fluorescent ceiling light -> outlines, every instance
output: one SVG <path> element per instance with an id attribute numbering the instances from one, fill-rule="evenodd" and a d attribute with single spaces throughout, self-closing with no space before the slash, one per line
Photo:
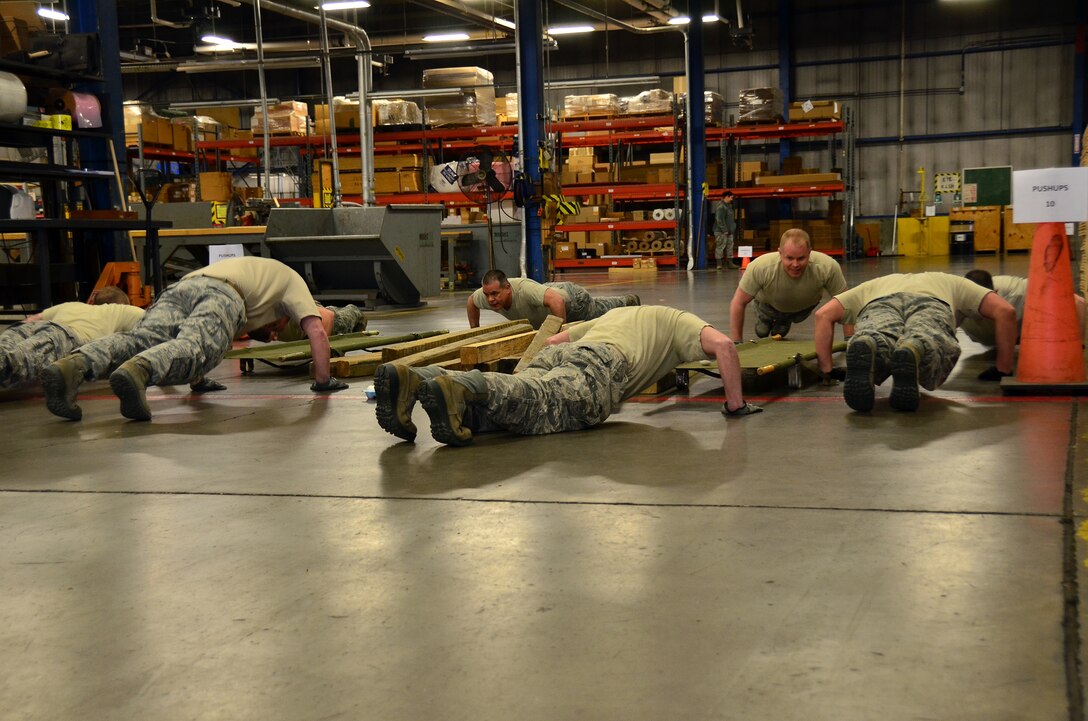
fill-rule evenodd
<path id="1" fill-rule="evenodd" d="M 506 27 L 510 29 L 516 29 L 516 26 L 514 22 L 507 20 L 503 18 L 494 18 L 494 22 L 499 25 Z"/>
<path id="2" fill-rule="evenodd" d="M 355 9 L 361 9 L 370 7 L 370 3 L 366 0 L 334 0 L 322 3 L 322 8 L 327 11 L 331 11 Z"/>
<path id="3" fill-rule="evenodd" d="M 628 77 L 593 79 L 569 80 L 561 80 L 545 82 L 545 88 L 574 88 L 621 85 L 648 84 L 660 82 L 660 76 L 630 76 Z"/>
<path id="4" fill-rule="evenodd" d="M 690 23 L 690 17 L 686 16 L 677 16 L 669 19 L 668 24 L 673 25 L 685 25 Z M 710 14 L 702 16 L 702 21 L 705 23 L 716 22 L 720 19 L 716 14 Z"/>
<path id="5" fill-rule="evenodd" d="M 401 90 L 397 91 L 382 91 L 370 92 L 365 95 L 369 99 L 391 99 L 414 98 L 441 97 L 460 96 L 465 90 L 461 88 L 435 88 L 433 89 Z"/>
<path id="6" fill-rule="evenodd" d="M 207 34 L 201 37 L 202 42 L 209 43 L 217 48 L 230 49 L 234 49 L 239 47 L 239 44 L 231 39 L 211 34 Z"/>
<path id="7" fill-rule="evenodd" d="M 546 30 L 546 34 L 551 35 L 557 35 L 576 34 L 587 33 L 595 31 L 595 27 L 588 25 L 576 25 L 572 26 L 562 26 L 550 27 Z"/>
<path id="8" fill-rule="evenodd" d="M 60 21 L 67 21 L 71 18 L 66 13 L 49 8 L 43 7 L 39 7 L 37 13 L 40 17 Z"/>
<path id="9" fill-rule="evenodd" d="M 426 42 L 440 42 L 463 41 L 468 40 L 470 36 L 466 33 L 460 32 L 451 33 L 433 34 L 424 36 L 423 39 Z"/>

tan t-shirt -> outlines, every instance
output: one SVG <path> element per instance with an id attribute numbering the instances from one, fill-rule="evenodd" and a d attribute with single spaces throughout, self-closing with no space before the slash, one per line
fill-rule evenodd
<path id="1" fill-rule="evenodd" d="M 912 293 L 935 298 L 947 304 L 956 318 L 969 313 L 976 313 L 987 293 L 993 292 L 963 277 L 939 272 L 927 272 L 912 274 L 896 274 L 875 278 L 834 297 L 843 305 L 845 311 L 841 322 L 846 325 L 854 324 L 864 306 L 876 299 L 898 293 Z"/>
<path id="2" fill-rule="evenodd" d="M 229 281 L 243 298 L 247 320 L 242 332 L 261 327 L 284 316 L 299 322 L 307 316 L 319 316 L 317 305 L 305 281 L 297 272 L 277 260 L 253 256 L 226 259 L 186 275 L 183 279 L 202 276 Z"/>
<path id="3" fill-rule="evenodd" d="M 820 251 L 811 251 L 808 265 L 800 278 L 794 279 L 788 275 L 782 265 L 779 253 L 769 253 L 755 258 L 742 275 L 739 285 L 740 289 L 760 302 L 771 306 L 784 313 L 795 313 L 812 307 L 820 301 L 824 291 L 833 296 L 846 291 L 847 285 L 842 271 L 837 261 Z"/>
<path id="4" fill-rule="evenodd" d="M 999 275 L 993 277 L 994 290 L 1001 297 L 1010 303 L 1016 311 L 1018 327 L 1022 320 L 1027 289 L 1027 279 L 1015 276 Z M 959 325 L 972 340 L 985 345 L 996 346 L 996 329 L 994 321 L 983 317 L 976 313 L 966 313 L 961 319 Z"/>
<path id="5" fill-rule="evenodd" d="M 42 319 L 53 322 L 65 328 L 77 337 L 79 343 L 83 344 L 112 334 L 129 330 L 144 316 L 144 309 L 135 306 L 116 304 L 90 305 L 80 302 L 67 302 L 44 310 L 41 314 Z"/>
<path id="6" fill-rule="evenodd" d="M 709 359 L 701 347 L 700 331 L 709 324 L 689 312 L 663 306 L 636 306 L 616 308 L 595 319 L 573 326 L 569 331 L 571 341 L 609 343 L 621 351 L 628 361 L 629 378 L 623 394 L 624 399 L 630 398 L 684 362 Z"/>
<path id="7" fill-rule="evenodd" d="M 508 278 L 512 290 L 511 305 L 509 309 L 500 309 L 495 311 L 509 320 L 528 319 L 533 328 L 539 328 L 551 313 L 550 309 L 544 304 L 544 295 L 547 290 L 552 290 L 562 296 L 565 303 L 569 301 L 567 294 L 559 288 L 552 288 L 526 278 Z M 481 310 L 492 310 L 488 304 L 482 288 L 473 292 L 471 297 L 474 305 Z"/>

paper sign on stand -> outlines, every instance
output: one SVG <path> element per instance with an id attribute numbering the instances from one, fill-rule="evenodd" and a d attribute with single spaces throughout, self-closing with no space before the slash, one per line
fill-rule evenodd
<path id="1" fill-rule="evenodd" d="M 1019 171 L 1013 171 L 1013 223 L 1082 222 L 1088 220 L 1088 167 L 1070 167 Z"/>
<path id="2" fill-rule="evenodd" d="M 208 245 L 209 261 L 209 265 L 225 259 L 243 257 L 245 254 L 243 244 L 226 244 L 222 245 Z"/>
<path id="3" fill-rule="evenodd" d="M 753 257 L 753 246 L 738 246 L 738 257 L 746 257 L 750 258 Z"/>

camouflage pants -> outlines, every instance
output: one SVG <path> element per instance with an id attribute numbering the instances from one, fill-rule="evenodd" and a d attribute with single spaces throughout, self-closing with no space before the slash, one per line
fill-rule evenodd
<path id="1" fill-rule="evenodd" d="M 86 344 L 77 350 L 91 362 L 92 378 L 104 378 L 129 358 L 140 357 L 151 365 L 150 384 L 165 385 L 196 382 L 220 363 L 246 322 L 244 301 L 227 282 L 205 277 L 197 277 L 181 281 L 165 290 L 132 330 L 112 335 Z"/>
<path id="2" fill-rule="evenodd" d="M 16 325 L 0 334 L 0 388 L 11 387 L 36 382 L 39 371 L 47 365 L 58 359 L 67 355 L 78 346 L 78 341 L 64 327 L 52 322 L 43 321 Z"/>
<path id="3" fill-rule="evenodd" d="M 476 392 L 488 391 L 487 403 L 471 403 L 464 419 L 474 432 L 503 430 L 523 435 L 535 435 L 587 429 L 601 424 L 621 405 L 627 380 L 628 361 L 613 345 L 601 343 L 563 344 L 544 348 L 525 370 L 515 375 L 474 371 L 463 372 L 428 369 L 422 374 L 431 377 L 443 372 Z"/>
<path id="4" fill-rule="evenodd" d="M 924 352 L 919 362 L 919 385 L 932 391 L 945 381 L 958 360 L 961 350 L 955 335 L 953 315 L 948 305 L 934 298 L 910 293 L 897 293 L 873 301 L 865 306 L 858 317 L 853 338 L 870 337 L 876 344 L 875 382 L 879 384 L 888 377 L 892 352 L 903 341 L 909 339 L 921 344 Z"/>
<path id="5" fill-rule="evenodd" d="M 802 322 L 810 316 L 816 305 L 797 312 L 783 312 L 768 304 L 753 299 L 752 304 L 755 310 L 757 318 L 755 328 L 757 337 L 767 337 L 773 334 L 785 335 L 789 331 L 792 324 Z"/>
<path id="6" fill-rule="evenodd" d="M 567 314 L 567 321 L 584 320 L 589 320 L 600 317 L 609 310 L 626 305 L 626 296 L 611 296 L 593 297 L 582 287 L 576 284 L 568 282 L 545 283 L 549 287 L 555 288 L 566 293 L 569 299 L 566 304 Z"/>
<path id="7" fill-rule="evenodd" d="M 341 335 L 365 330 L 367 323 L 362 310 L 352 304 L 341 307 L 331 306 L 325 306 L 326 309 L 334 312 L 334 318 L 331 335 Z"/>
<path id="8" fill-rule="evenodd" d="M 730 233 L 715 233 L 715 257 L 717 264 L 721 264 L 724 259 L 731 262 L 734 256 L 734 234 Z"/>

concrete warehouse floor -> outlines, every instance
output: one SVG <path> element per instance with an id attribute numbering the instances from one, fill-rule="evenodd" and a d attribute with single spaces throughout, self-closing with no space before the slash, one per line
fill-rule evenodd
<path id="1" fill-rule="evenodd" d="M 596 430 L 543 437 L 481 436 L 469 449 L 446 448 L 430 440 L 425 412 L 418 408 L 419 442 L 407 445 L 378 429 L 362 378 L 332 397 L 313 397 L 303 378 L 259 365 L 256 376 L 240 378 L 237 363 L 223 363 L 214 375 L 228 391 L 194 398 L 182 387 L 151 390 L 152 423 L 126 422 L 105 382 L 83 387 L 83 422 L 55 419 L 34 392 L 0 396 L 0 572 L 0 706 L 8 719 L 340 719 L 505 721 L 715 719 L 978 719 L 1079 719 L 1082 688 L 1078 610 L 1086 550 L 1075 534 L 1084 513 L 1088 433 L 1080 399 L 1002 397 L 996 385 L 974 379 L 992 358 L 961 335 L 965 352 L 952 378 L 913 414 L 891 412 L 883 385 L 871 416 L 850 412 L 836 387 L 750 392 L 766 413 L 734 422 L 721 417 L 718 381 L 697 375 L 689 391 L 631 402 Z M 725 330 L 737 272 L 662 272 L 654 283 L 614 284 L 602 274 L 565 274 L 600 294 L 638 292 L 644 301 L 687 308 Z M 1027 255 L 1001 257 L 858 260 L 845 264 L 850 283 L 896 271 L 985 269 L 1024 275 Z M 432 298 L 424 310 L 375 312 L 370 327 L 383 332 L 466 327 L 464 291 Z M 812 320 L 795 328 L 794 337 L 811 338 Z"/>

